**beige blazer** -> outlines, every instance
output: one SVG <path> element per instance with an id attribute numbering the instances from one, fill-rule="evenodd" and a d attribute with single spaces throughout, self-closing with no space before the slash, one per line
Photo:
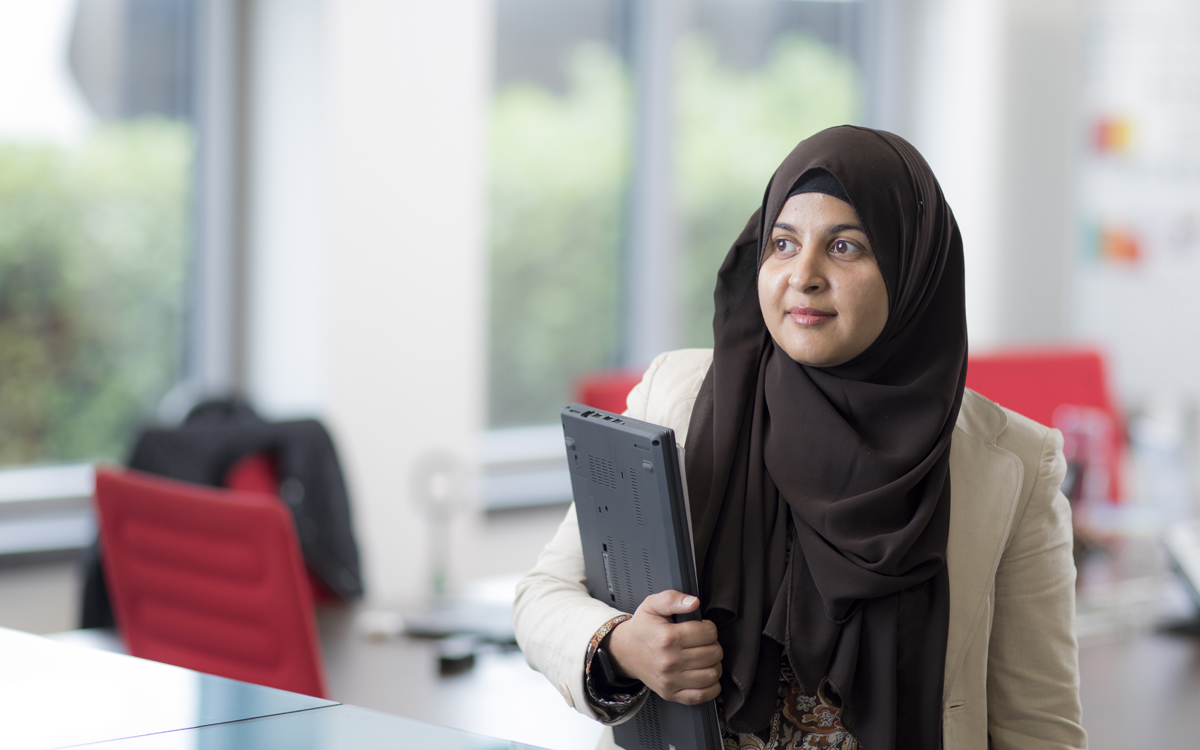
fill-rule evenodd
<path id="1" fill-rule="evenodd" d="M 967 390 L 952 441 L 950 467 L 952 489 L 948 560 L 951 599 L 944 685 L 943 732 L 945 750 L 1086 748 L 1086 735 L 1082 728 L 1074 617 L 1074 568 L 1069 504 L 1059 490 L 1065 471 L 1061 434 L 1003 408 Z M 599 720 L 588 704 L 584 682 L 584 655 L 594 632 L 619 612 L 587 595 L 582 549 L 573 506 L 532 570 L 518 586 L 514 612 L 515 633 L 530 666 L 548 676 L 570 707 Z M 685 442 L 694 400 L 711 360 L 711 349 L 669 352 L 657 358 L 629 397 L 627 415 L 674 429 L 679 443 Z M 613 747 L 610 731 L 602 733 L 601 747 Z"/>

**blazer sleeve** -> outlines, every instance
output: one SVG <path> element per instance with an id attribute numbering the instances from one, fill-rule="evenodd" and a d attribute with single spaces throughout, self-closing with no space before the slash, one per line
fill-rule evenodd
<path id="1" fill-rule="evenodd" d="M 1042 444 L 1035 482 L 1000 561 L 995 580 L 995 606 L 988 652 L 988 723 L 991 746 L 997 750 L 1086 748 L 1087 739 L 1082 727 L 1079 694 L 1078 650 L 1075 634 L 1075 569 L 1072 557 L 1071 511 L 1067 500 L 1059 490 L 1065 471 L 1061 432 L 1048 429 Z"/>
<path id="2" fill-rule="evenodd" d="M 619 723 L 632 717 L 637 712 L 632 710 L 611 721 L 605 721 L 589 704 L 585 682 L 585 657 L 593 635 L 620 611 L 590 597 L 586 587 L 586 574 L 575 507 L 573 503 L 554 536 L 541 553 L 534 567 L 517 585 L 513 614 L 515 635 L 528 664 L 547 677 L 563 696 L 567 703 L 583 714 L 605 723 Z M 627 398 L 626 416 L 644 420 L 649 401 L 651 384 L 667 355 L 659 355 Z"/>

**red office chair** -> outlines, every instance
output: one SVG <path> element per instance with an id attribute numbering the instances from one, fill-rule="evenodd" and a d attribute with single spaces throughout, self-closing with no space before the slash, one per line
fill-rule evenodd
<path id="1" fill-rule="evenodd" d="M 280 490 L 277 463 L 274 457 L 268 453 L 253 453 L 238 460 L 229 468 L 224 477 L 223 486 L 229 489 L 244 492 L 264 493 L 279 498 Z M 321 605 L 339 604 L 342 600 L 321 579 L 305 566 L 305 575 L 314 603 Z"/>
<path id="2" fill-rule="evenodd" d="M 625 411 L 627 395 L 642 380 L 642 373 L 629 371 L 607 371 L 583 375 L 577 379 L 575 390 L 577 402 L 594 408 L 619 414 Z"/>
<path id="3" fill-rule="evenodd" d="M 1086 462 L 1086 456 L 1102 455 L 1107 475 L 1106 492 L 1109 500 L 1121 498 L 1120 456 L 1125 445 L 1119 417 L 1110 394 L 1104 361 L 1099 352 L 1082 349 L 1047 349 L 1040 350 L 1000 352 L 970 357 L 968 367 L 967 386 L 994 401 L 1040 423 L 1062 429 L 1066 437 L 1068 459 Z M 589 406 L 618 413 L 625 411 L 627 394 L 640 382 L 641 373 L 622 371 L 609 371 L 584 375 L 576 381 L 576 401 Z M 1094 444 L 1097 433 L 1106 444 L 1103 451 L 1097 452 Z M 1084 435 L 1072 432 L 1090 433 L 1093 445 L 1085 445 Z M 1080 426 L 1090 428 L 1082 431 L 1074 429 Z"/>
<path id="4" fill-rule="evenodd" d="M 320 697 L 326 696 L 325 679 L 308 584 L 292 518 L 279 499 L 258 493 L 223 490 L 180 482 L 133 471 L 107 468 L 97 470 L 95 494 L 105 558 L 104 570 L 122 637 L 132 655 L 226 677 Z"/>
<path id="5" fill-rule="evenodd" d="M 999 352 L 969 357 L 966 386 L 1002 405 L 1042 424 L 1062 429 L 1067 438 L 1066 450 L 1069 462 L 1077 452 L 1076 460 L 1085 460 L 1083 453 L 1096 455 L 1096 451 L 1082 445 L 1086 436 L 1078 428 L 1100 423 L 1098 428 L 1082 431 L 1097 435 L 1107 444 L 1101 453 L 1107 475 L 1107 499 L 1115 500 L 1121 497 L 1120 457 L 1125 443 L 1120 419 L 1110 392 L 1104 359 L 1098 351 L 1084 349 L 1044 349 Z"/>

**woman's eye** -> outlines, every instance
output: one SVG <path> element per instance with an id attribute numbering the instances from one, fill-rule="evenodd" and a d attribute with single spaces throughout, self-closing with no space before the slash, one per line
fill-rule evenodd
<path id="1" fill-rule="evenodd" d="M 861 252 L 862 248 L 855 244 L 847 240 L 836 240 L 831 249 L 834 254 L 841 255 L 850 255 L 856 253 Z"/>
<path id="2" fill-rule="evenodd" d="M 790 240 L 783 238 L 779 238 L 774 241 L 777 254 L 793 254 L 797 249 L 797 245 Z"/>

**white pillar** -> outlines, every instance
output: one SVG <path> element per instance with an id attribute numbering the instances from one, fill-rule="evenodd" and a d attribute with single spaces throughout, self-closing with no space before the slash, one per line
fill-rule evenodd
<path id="1" fill-rule="evenodd" d="M 330 149 L 329 41 L 327 30 L 327 3 L 323 0 L 255 0 L 249 25 L 254 41 L 250 48 L 249 187 L 251 211 L 246 230 L 249 248 L 246 336 L 247 390 L 255 406 L 268 416 L 283 417 L 320 413 L 329 398 L 329 365 L 332 342 L 330 273 L 335 259 L 330 251 Z"/>
<path id="2" fill-rule="evenodd" d="M 412 495 L 413 474 L 434 455 L 467 464 L 474 459 L 474 439 L 485 422 L 486 340 L 486 129 L 490 82 L 492 29 L 490 0 L 445 0 L 428 4 L 385 0 L 257 0 L 253 18 L 250 274 L 247 362 L 249 394 L 271 417 L 317 415 L 329 425 L 346 471 L 369 600 L 385 604 L 418 599 L 430 590 L 429 526 Z M 451 553 L 454 567 L 472 550 L 460 539 Z"/>
<path id="3" fill-rule="evenodd" d="M 1062 339 L 1067 333 L 1066 276 L 1074 223 L 1072 137 L 1077 130 L 1078 62 L 1082 16 L 1081 4 L 1073 0 L 915 0 L 912 4 L 914 38 L 909 49 L 912 87 L 901 130 L 928 159 L 958 220 L 964 238 L 969 336 L 972 349 Z"/>
<path id="4" fill-rule="evenodd" d="M 414 597 L 428 590 L 426 519 L 416 510 L 411 490 L 413 472 L 427 456 L 440 451 L 469 461 L 475 435 L 485 421 L 486 329 L 486 161 L 484 151 L 490 83 L 492 29 L 489 0 L 446 0 L 420 3 L 385 0 L 340 0 L 329 5 L 330 118 L 332 218 L 330 237 L 332 308 L 328 415 L 347 465 L 371 600 L 392 601 Z"/>
<path id="5" fill-rule="evenodd" d="M 937 176 L 962 232 L 965 251 L 968 333 L 972 348 L 994 343 L 1001 338 L 997 291 L 993 281 L 997 276 L 1000 259 L 998 206 L 1002 101 L 999 94 L 1002 80 L 1002 0 L 928 0 L 913 6 L 918 15 L 913 63 L 914 85 L 910 139 L 923 154 Z"/>

